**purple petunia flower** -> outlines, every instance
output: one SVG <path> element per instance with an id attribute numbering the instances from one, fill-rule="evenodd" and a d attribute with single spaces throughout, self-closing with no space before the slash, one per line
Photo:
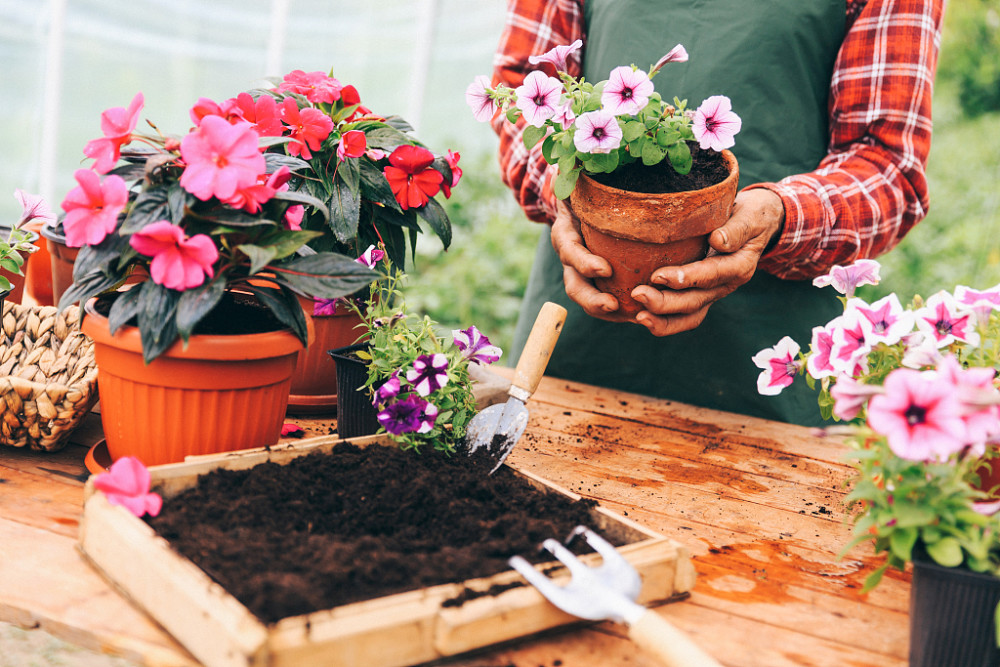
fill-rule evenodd
<path id="1" fill-rule="evenodd" d="M 549 63 L 553 65 L 558 72 L 566 72 L 568 65 L 568 59 L 570 55 L 582 48 L 582 40 L 578 39 L 569 45 L 560 45 L 555 47 L 542 55 L 533 55 L 528 58 L 529 63 L 537 65 L 544 63 Z"/>
<path id="2" fill-rule="evenodd" d="M 497 110 L 497 105 L 490 93 L 491 87 L 490 79 L 485 75 L 477 75 L 474 80 L 467 88 L 465 95 L 467 103 L 473 111 L 475 119 L 480 122 L 487 122 L 494 116 Z"/>
<path id="3" fill-rule="evenodd" d="M 376 391 L 372 403 L 377 407 L 386 403 L 400 393 L 401 387 L 401 383 L 395 372 L 391 377 L 382 384 Z"/>
<path id="4" fill-rule="evenodd" d="M 371 244 L 355 261 L 365 266 L 370 269 L 374 269 L 377 263 L 385 257 L 385 251 L 382 250 Z"/>
<path id="5" fill-rule="evenodd" d="M 625 114 L 630 115 L 638 114 L 647 104 L 654 87 L 648 76 L 645 72 L 626 66 L 620 66 L 611 71 L 610 76 L 601 96 L 601 101 L 607 111 L 615 115 Z"/>
<path id="6" fill-rule="evenodd" d="M 665 64 L 672 62 L 686 62 L 689 58 L 687 51 L 681 44 L 678 44 L 661 58 L 651 69 L 649 73 L 650 77 L 654 76 Z"/>
<path id="7" fill-rule="evenodd" d="M 546 120 L 555 115 L 561 102 L 562 85 L 557 79 L 550 77 L 539 71 L 533 71 L 524 79 L 524 83 L 515 90 L 517 96 L 516 107 L 521 110 L 526 123 L 538 127 L 544 126 Z"/>
<path id="8" fill-rule="evenodd" d="M 332 316 L 336 314 L 338 299 L 334 298 L 335 299 L 323 299 L 315 300 L 313 306 L 313 316 Z"/>
<path id="9" fill-rule="evenodd" d="M 581 114 L 577 119 L 574 137 L 574 144 L 579 151 L 585 153 L 607 153 L 620 146 L 623 133 L 614 115 L 607 111 L 602 109 Z"/>
<path id="10" fill-rule="evenodd" d="M 497 346 L 491 345 L 488 337 L 484 335 L 474 325 L 464 330 L 452 330 L 454 344 L 463 352 L 463 357 L 474 363 L 483 364 L 490 364 L 498 360 L 502 354 L 502 350 Z"/>
<path id="11" fill-rule="evenodd" d="M 406 379 L 414 388 L 420 396 L 426 396 L 447 384 L 447 378 L 448 359 L 444 354 L 436 353 L 432 355 L 425 354 L 418 357 L 413 364 L 413 369 L 406 372 Z"/>
<path id="12" fill-rule="evenodd" d="M 438 413 L 437 407 L 416 395 L 411 395 L 406 398 L 395 402 L 388 405 L 377 414 L 377 420 L 388 432 L 394 435 L 401 435 L 407 433 L 427 433 L 432 429 Z"/>

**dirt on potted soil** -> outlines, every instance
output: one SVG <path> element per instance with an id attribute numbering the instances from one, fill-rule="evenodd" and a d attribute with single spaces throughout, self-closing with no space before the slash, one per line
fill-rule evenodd
<path id="1" fill-rule="evenodd" d="M 560 495 L 539 490 L 505 467 L 490 477 L 491 459 L 425 450 L 417 453 L 386 446 L 359 447 L 342 442 L 329 454 L 310 454 L 283 465 L 265 463 L 248 470 L 218 470 L 201 477 L 197 486 L 169 499 L 158 517 L 146 520 L 181 554 L 195 563 L 265 623 L 363 600 L 439 584 L 489 576 L 509 569 L 507 558 L 518 553 L 538 563 L 552 559 L 538 547 L 545 538 L 565 539 L 576 525 L 589 523 L 593 500 L 571 501 Z M 589 551 L 585 545 L 575 544 L 580 553 Z"/>

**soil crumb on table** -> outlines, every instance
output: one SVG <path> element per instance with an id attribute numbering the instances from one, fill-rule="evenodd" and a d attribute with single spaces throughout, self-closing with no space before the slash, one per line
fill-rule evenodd
<path id="1" fill-rule="evenodd" d="M 419 453 L 383 446 L 360 447 L 340 442 L 330 454 L 309 454 L 282 465 L 267 463 L 242 471 L 218 470 L 202 477 L 197 486 L 165 502 L 161 514 L 148 523 L 184 556 L 193 561 L 267 624 L 292 616 L 413 589 L 492 575 L 510 569 L 506 559 L 516 553 L 538 563 L 552 558 L 538 547 L 545 538 L 565 539 L 576 525 L 589 523 L 593 500 L 572 501 L 558 494 L 542 492 L 504 467 L 491 477 L 492 461 L 487 457 L 450 456 L 427 449 Z"/>

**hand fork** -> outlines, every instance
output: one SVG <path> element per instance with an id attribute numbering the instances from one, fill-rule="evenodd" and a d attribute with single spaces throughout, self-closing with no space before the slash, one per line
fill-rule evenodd
<path id="1" fill-rule="evenodd" d="M 567 567 L 571 575 L 571 581 L 564 586 L 558 585 L 520 556 L 512 556 L 508 563 L 552 603 L 563 611 L 588 620 L 611 620 L 628 625 L 630 638 L 639 646 L 658 658 L 666 667 L 721 667 L 721 665 L 661 616 L 636 603 L 641 587 L 641 580 L 637 572 L 612 545 L 588 528 L 579 525 L 572 533 L 568 541 L 581 534 L 602 559 L 602 564 L 594 568 L 587 566 L 562 544 L 550 537 L 541 545 Z"/>

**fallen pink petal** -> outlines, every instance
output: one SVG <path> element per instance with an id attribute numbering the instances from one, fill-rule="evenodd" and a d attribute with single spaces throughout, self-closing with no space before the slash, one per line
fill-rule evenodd
<path id="1" fill-rule="evenodd" d="M 122 506 L 138 517 L 148 514 L 157 517 L 162 507 L 162 497 L 158 494 L 150 492 L 150 472 L 136 457 L 126 456 L 118 459 L 111 465 L 107 472 L 98 474 L 94 479 L 94 487 L 103 492 L 110 504 Z"/>

